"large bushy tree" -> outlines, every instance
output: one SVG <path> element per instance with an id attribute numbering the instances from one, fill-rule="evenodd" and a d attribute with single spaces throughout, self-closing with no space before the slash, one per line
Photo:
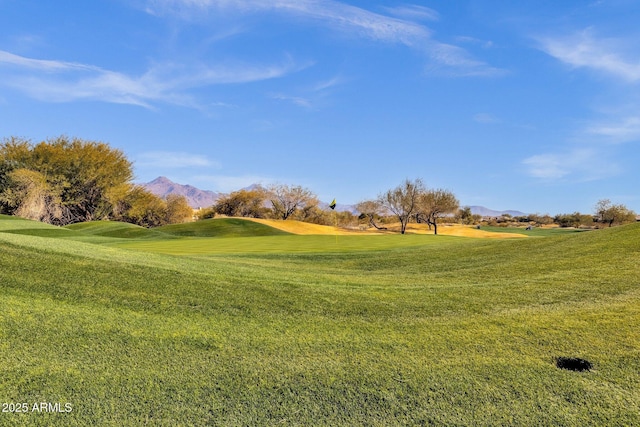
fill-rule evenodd
<path id="1" fill-rule="evenodd" d="M 14 213 L 18 216 L 49 223 L 62 222 L 63 216 L 63 211 L 61 207 L 59 197 L 53 193 L 44 175 L 39 172 L 23 168 L 12 170 L 5 175 L 6 188 L 0 194 L 0 202 L 4 205 L 5 209 Z"/>
<path id="2" fill-rule="evenodd" d="M 140 186 L 132 186 L 131 188 L 119 203 L 115 219 L 139 225 L 145 227 L 155 227 L 165 225 L 167 213 L 166 202 L 159 197 Z"/>
<path id="3" fill-rule="evenodd" d="M 596 218 L 599 223 L 606 224 L 610 227 L 614 225 L 624 224 L 635 221 L 636 216 L 635 212 L 629 209 L 625 205 L 619 204 L 614 204 L 608 199 L 603 199 L 598 201 L 595 207 L 595 212 Z"/>
<path id="4" fill-rule="evenodd" d="M 3 140 L 0 146 L 0 189 L 1 207 L 5 213 L 19 214 L 27 212 L 29 217 L 34 217 L 46 222 L 63 224 L 106 218 L 111 215 L 118 201 L 130 188 L 130 182 L 133 177 L 132 165 L 121 150 L 112 148 L 107 143 L 88 141 L 63 136 L 34 144 L 27 140 L 13 137 Z M 18 200 L 15 196 L 15 192 L 28 187 L 31 195 Z M 48 213 L 38 212 L 38 200 L 46 200 Z M 36 188 L 40 195 L 35 197 Z M 32 180 L 27 186 L 27 180 Z"/>
<path id="5" fill-rule="evenodd" d="M 165 220 L 167 224 L 174 224 L 187 222 L 193 219 L 194 215 L 193 207 L 192 209 L 186 197 L 182 195 L 172 194 L 165 197 L 166 209 Z"/>
<path id="6" fill-rule="evenodd" d="M 123 198 L 119 202 L 116 211 L 114 215 L 114 219 L 139 225 L 145 227 L 156 227 L 168 224 L 182 223 L 192 220 L 194 214 L 193 210 L 188 204 L 186 197 L 181 195 L 170 194 L 164 199 L 152 193 L 143 187 L 138 185 L 133 185 Z"/>
<path id="7" fill-rule="evenodd" d="M 250 190 L 243 189 L 233 192 L 226 196 L 220 197 L 214 206 L 214 211 L 219 214 L 230 216 L 246 217 L 261 218 L 265 217 L 267 209 L 263 206 L 266 198 L 266 192 L 261 186 Z"/>

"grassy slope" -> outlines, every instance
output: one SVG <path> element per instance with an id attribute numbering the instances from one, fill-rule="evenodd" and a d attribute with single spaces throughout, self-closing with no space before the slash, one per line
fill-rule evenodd
<path id="1" fill-rule="evenodd" d="M 156 230 L 172 235 L 184 237 L 238 237 L 261 236 L 268 236 L 287 235 L 288 233 L 269 226 L 239 218 L 221 218 L 198 221 L 192 223 L 176 224 L 159 227 Z"/>
<path id="2" fill-rule="evenodd" d="M 72 402 L 72 414 L 0 414 L 0 424 L 152 425 L 385 425 L 394 424 L 501 425 L 632 425 L 640 423 L 640 336 L 640 278 L 636 269 L 640 259 L 640 226 L 634 225 L 602 231 L 515 241 L 490 241 L 420 236 L 432 244 L 384 250 L 383 244 L 372 252 L 278 254 L 212 255 L 205 259 L 129 251 L 83 243 L 0 232 L 0 389 L 3 401 L 51 401 Z M 553 357 L 562 355 L 586 357 L 596 365 L 590 373 L 563 372 L 553 366 Z"/>
<path id="3" fill-rule="evenodd" d="M 170 239 L 171 236 L 156 229 L 149 229 L 132 224 L 115 221 L 94 221 L 69 225 L 63 228 L 66 229 L 76 231 L 85 235 L 129 239 Z"/>

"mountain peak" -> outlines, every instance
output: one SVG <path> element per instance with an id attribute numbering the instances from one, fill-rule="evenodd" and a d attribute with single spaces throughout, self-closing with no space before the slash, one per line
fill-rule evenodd
<path id="1" fill-rule="evenodd" d="M 160 176 L 149 182 L 141 185 L 152 193 L 163 198 L 171 194 L 175 194 L 185 196 L 189 204 L 193 208 L 208 207 L 214 204 L 216 201 L 223 194 L 217 192 L 206 190 L 201 190 L 190 185 L 184 185 L 176 183 L 164 176 Z"/>
<path id="2" fill-rule="evenodd" d="M 162 184 L 166 183 L 171 184 L 175 184 L 175 183 L 171 181 L 171 180 L 164 176 L 160 176 L 144 185 L 153 184 Z"/>

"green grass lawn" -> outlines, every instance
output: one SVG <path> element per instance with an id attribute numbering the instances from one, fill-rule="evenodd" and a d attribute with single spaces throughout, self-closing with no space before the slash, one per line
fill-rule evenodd
<path id="1" fill-rule="evenodd" d="M 266 225 L 238 218 L 222 218 L 218 219 L 209 219 L 190 223 L 169 225 L 157 228 L 158 230 L 171 235 L 186 237 L 244 237 L 267 236 L 278 236 L 291 234 Z"/>
<path id="2" fill-rule="evenodd" d="M 391 235 L 369 236 L 342 236 L 318 235 L 284 235 L 277 238 L 269 237 L 246 237 L 234 239 L 228 238 L 223 239 L 215 238 L 182 239 L 178 241 L 155 240 L 151 241 L 121 241 L 114 243 L 118 247 L 143 251 L 179 255 L 196 255 L 246 253 L 291 253 L 304 252 L 308 253 L 345 252 L 362 251 L 367 252 L 430 245 L 443 245 L 447 242 L 458 241 L 459 238 L 445 236 L 435 239 L 422 235 L 413 235 L 397 236 Z"/>
<path id="3" fill-rule="evenodd" d="M 66 230 L 0 216 L 0 395 L 3 403 L 69 402 L 74 410 L 68 413 L 0 413 L 0 425 L 169 425 L 374 425 L 566 425 L 640 425 L 640 224 L 590 232 L 544 236 L 540 239 L 488 240 L 432 236 L 338 236 L 303 236 L 221 237 L 247 235 L 239 229 L 210 234 L 213 222 L 166 236 L 117 232 L 118 224 L 76 225 Z M 595 369 L 581 373 L 556 369 L 554 361 L 557 356 L 585 357 Z M 115 227 L 111 236 L 99 227 Z M 20 235 L 16 230 L 41 230 Z"/>
<path id="4" fill-rule="evenodd" d="M 534 227 L 530 230 L 526 230 L 526 226 L 517 227 L 483 226 L 480 228 L 485 231 L 498 232 L 502 232 L 522 234 L 533 237 L 541 237 L 552 236 L 561 234 L 585 232 L 586 231 L 593 231 L 588 229 L 564 228 L 558 227 L 550 228 Z"/>

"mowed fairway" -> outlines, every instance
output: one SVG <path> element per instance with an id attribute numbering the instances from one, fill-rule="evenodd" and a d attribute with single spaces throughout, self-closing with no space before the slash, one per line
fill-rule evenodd
<path id="1" fill-rule="evenodd" d="M 196 223 L 195 228 L 144 230 L 114 223 L 90 223 L 62 229 L 0 215 L 0 394 L 2 402 L 29 403 L 28 413 L 0 412 L 0 425 L 132 425 L 302 425 L 306 426 L 365 425 L 640 425 L 640 224 L 605 230 L 514 239 L 479 239 L 432 235 L 342 236 L 299 236 L 260 227 L 256 238 L 241 224 L 215 222 L 215 228 Z M 594 364 L 590 372 L 558 370 L 554 358 L 561 356 L 582 357 Z M 73 411 L 48 413 L 30 411 L 35 402 L 71 403 Z"/>

